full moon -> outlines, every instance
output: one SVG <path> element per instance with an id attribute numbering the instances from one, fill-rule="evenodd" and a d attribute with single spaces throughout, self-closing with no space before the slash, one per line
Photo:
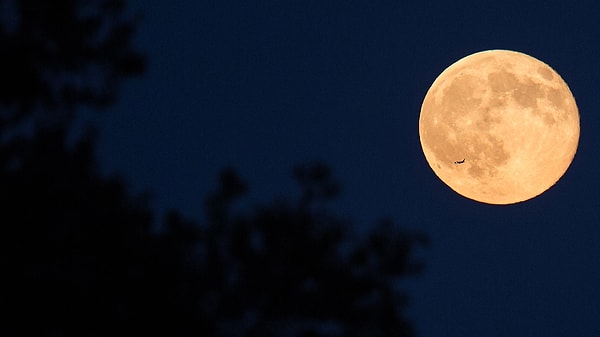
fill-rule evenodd
<path id="1" fill-rule="evenodd" d="M 420 111 L 419 130 L 421 146 L 427 161 L 437 176 L 454 191 L 465 197 L 488 204 L 511 204 L 531 199 L 545 192 L 561 178 L 573 160 L 578 145 L 580 130 L 579 115 L 575 100 L 568 86 L 556 71 L 538 59 L 522 53 L 508 50 L 490 50 L 480 52 L 464 57 L 448 67 L 437 77 L 426 94 Z"/>

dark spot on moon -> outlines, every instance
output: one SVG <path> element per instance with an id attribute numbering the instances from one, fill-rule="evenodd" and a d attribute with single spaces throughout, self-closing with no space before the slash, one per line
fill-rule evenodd
<path id="1" fill-rule="evenodd" d="M 490 135 L 489 135 L 484 138 L 477 141 L 473 142 L 472 155 L 477 156 L 477 160 L 471 161 L 471 164 L 468 170 L 469 175 L 475 178 L 479 178 L 483 176 L 491 177 L 496 176 L 498 171 L 497 168 L 506 164 L 510 157 L 510 155 L 504 147 L 504 142 L 500 139 Z"/>
<path id="2" fill-rule="evenodd" d="M 471 165 L 473 166 L 469 167 L 468 172 L 470 176 L 478 178 L 483 176 L 484 172 L 484 169 L 478 165 Z"/>
<path id="3" fill-rule="evenodd" d="M 491 101 L 489 107 L 485 107 L 481 109 L 480 115 L 476 121 L 475 124 L 478 130 L 483 130 L 487 131 L 491 129 L 495 125 L 501 122 L 501 115 L 497 111 L 490 108 L 491 107 L 497 108 L 501 106 L 506 102 L 499 100 L 495 101 Z"/>
<path id="4" fill-rule="evenodd" d="M 506 71 L 499 71 L 488 74 L 489 85 L 494 92 L 501 93 L 506 93 L 510 92 L 512 96 L 519 105 L 523 107 L 534 108 L 537 106 L 537 99 L 543 97 L 543 88 L 528 78 L 521 80 L 518 77 L 511 73 Z"/>
<path id="5" fill-rule="evenodd" d="M 557 89 L 549 89 L 547 93 L 547 97 L 550 102 L 558 109 L 563 109 L 565 104 L 565 99 L 564 94 L 561 90 Z"/>
<path id="6" fill-rule="evenodd" d="M 444 89 L 443 93 L 444 101 L 441 105 L 443 107 L 448 107 L 461 110 L 469 111 L 477 107 L 481 104 L 482 100 L 480 95 L 474 95 L 473 92 L 478 89 L 481 90 L 481 81 L 477 77 L 469 75 L 462 75 L 451 82 L 452 83 Z M 443 116 L 447 116 L 451 114 L 451 110 L 441 115 Z"/>
<path id="7" fill-rule="evenodd" d="M 506 71 L 499 71 L 488 74 L 488 78 L 489 84 L 491 88 L 494 92 L 507 92 L 511 91 L 518 85 L 519 81 L 515 75 Z"/>
<path id="8" fill-rule="evenodd" d="M 556 121 L 554 117 L 554 113 L 551 109 L 540 108 L 532 110 L 532 114 L 537 118 L 541 118 L 546 125 L 552 125 L 556 123 Z"/>
<path id="9" fill-rule="evenodd" d="M 532 80 L 528 79 L 519 83 L 515 88 L 513 95 L 517 103 L 523 107 L 534 108 L 534 110 L 537 106 L 537 99 L 543 97 L 543 89 L 539 84 L 535 84 Z"/>
<path id="10" fill-rule="evenodd" d="M 492 136 L 488 136 L 484 144 L 487 148 L 482 149 L 482 151 L 485 156 L 486 161 L 496 166 L 504 165 L 508 160 L 510 158 L 510 154 L 505 150 L 503 140 Z"/>
<path id="11" fill-rule="evenodd" d="M 538 67 L 537 72 L 539 74 L 546 80 L 550 81 L 553 79 L 554 75 L 553 75 L 551 70 L 545 67 Z"/>

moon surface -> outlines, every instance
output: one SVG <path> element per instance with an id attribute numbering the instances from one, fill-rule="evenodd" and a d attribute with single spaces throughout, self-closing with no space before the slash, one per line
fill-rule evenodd
<path id="1" fill-rule="evenodd" d="M 580 131 L 579 115 L 575 100 L 568 86 L 556 71 L 546 64 L 526 54 L 507 50 L 490 50 L 476 53 L 463 58 L 450 66 L 439 75 L 428 91 L 422 105 L 419 122 L 419 131 L 421 146 L 427 161 L 437 176 L 452 189 L 465 197 L 488 204 L 512 204 L 536 197 L 551 187 L 563 176 L 573 159 L 577 149 Z"/>

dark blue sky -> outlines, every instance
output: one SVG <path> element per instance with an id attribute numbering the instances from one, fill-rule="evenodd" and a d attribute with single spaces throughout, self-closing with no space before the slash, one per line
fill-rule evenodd
<path id="1" fill-rule="evenodd" d="M 201 219 L 203 198 L 215 185 L 216 173 L 225 166 L 234 166 L 249 183 L 253 204 L 296 192 L 289 173 L 295 163 L 322 159 L 331 166 L 345 191 L 335 208 L 364 228 L 383 216 L 390 216 L 401 226 L 423 229 L 432 237 L 432 247 L 423 253 L 428 266 L 424 276 L 406 283 L 413 301 L 410 312 L 421 337 L 600 336 L 600 226 L 600 189 L 598 175 L 598 79 L 600 75 L 600 1 L 472 1 L 409 2 L 403 1 L 168 1 L 133 1 L 131 6 L 145 10 L 145 18 L 138 32 L 137 45 L 149 55 L 149 68 L 146 77 L 128 82 L 123 88 L 121 101 L 101 118 L 100 162 L 105 172 L 121 172 L 132 182 L 133 190 L 153 189 L 157 208 L 177 207 L 189 216 Z M 549 64 L 563 77 L 575 95 L 581 114 L 581 139 L 575 160 L 560 182 L 538 198 L 517 205 L 493 206 L 467 200 L 447 188 L 430 170 L 421 151 L 418 134 L 419 109 L 426 92 L 438 74 L 455 61 L 473 52 L 500 48 L 524 52 Z"/>

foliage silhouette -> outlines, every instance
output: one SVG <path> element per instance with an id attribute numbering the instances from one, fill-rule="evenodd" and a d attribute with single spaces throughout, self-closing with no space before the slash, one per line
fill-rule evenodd
<path id="1" fill-rule="evenodd" d="M 348 222 L 321 210 L 316 211 L 303 207 L 301 202 L 278 202 L 258 208 L 249 215 L 234 214 L 229 208 L 245 186 L 232 170 L 222 172 L 219 188 L 207 199 L 209 211 L 220 215 L 202 227 L 172 211 L 165 218 L 163 231 L 155 235 L 151 230 L 152 216 L 145 197 L 129 197 L 121 180 L 102 178 L 95 172 L 93 162 L 93 138 L 87 137 L 70 150 L 66 146 L 65 131 L 41 132 L 20 147 L 23 159 L 18 169 L 7 169 L 6 152 L 1 153 L 3 171 L 0 180 L 3 207 L 2 264 L 6 282 L 3 291 L 3 306 L 10 309 L 6 322 L 31 321 L 30 325 L 3 325 L 1 335 L 74 336 L 101 336 L 116 333 L 156 336 L 414 336 L 409 323 L 402 315 L 407 296 L 395 288 L 396 279 L 417 273 L 422 265 L 411 258 L 414 245 L 427 241 L 416 233 L 396 232 L 390 222 L 385 222 L 360 240 L 353 241 L 347 233 Z"/>
<path id="2" fill-rule="evenodd" d="M 210 225 L 203 228 L 204 255 L 208 257 L 204 266 L 206 287 L 213 296 L 204 299 L 218 335 L 255 336 L 414 336 L 413 332 L 403 313 L 408 297 L 396 287 L 398 279 L 419 273 L 423 264 L 413 258 L 415 245 L 428 243 L 424 234 L 397 230 L 389 220 L 383 222 L 363 238 L 352 238 L 349 233 L 350 223 L 342 218 L 331 214 L 326 209 L 311 207 L 322 198 L 330 199 L 340 190 L 325 164 L 299 166 L 293 171 L 304 193 L 297 201 L 279 201 L 269 205 L 259 207 L 250 215 L 229 216 L 224 220 L 220 218 L 219 226 Z M 211 206 L 216 198 L 221 202 L 217 209 L 230 209 L 230 204 L 243 188 L 240 180 L 229 170 L 222 173 L 220 188 L 208 199 Z M 217 198 L 227 194 L 230 198 Z"/>
<path id="3" fill-rule="evenodd" d="M 408 296 L 398 288 L 398 280 L 421 272 L 422 263 L 413 257 L 416 246 L 428 243 L 424 234 L 402 231 L 387 219 L 361 237 L 352 237 L 351 222 L 328 211 L 327 202 L 339 195 L 340 187 L 327 166 L 319 163 L 299 166 L 292 172 L 302 191 L 299 199 L 279 200 L 243 214 L 235 211 L 235 202 L 249 191 L 245 183 L 232 168 L 221 171 L 218 187 L 206 198 L 207 220 L 201 225 L 171 210 L 162 221 L 159 232 L 153 229 L 154 220 L 148 195 L 131 195 L 120 177 L 104 177 L 96 170 L 93 130 L 72 143 L 67 141 L 74 112 L 81 106 L 105 107 L 115 100 L 120 79 L 143 73 L 144 59 L 129 44 L 137 21 L 123 17 L 124 0 L 100 0 L 88 1 L 0 0 L 0 9 L 15 16 L 0 16 L 0 136 L 0 217 L 0 257 L 3 279 L 0 300 L 4 315 L 0 331 L 1 336 L 105 336 L 110 335 L 175 336 L 415 336 L 404 314 Z M 35 125 L 30 137 L 17 132 L 31 121 Z"/>
<path id="4" fill-rule="evenodd" d="M 0 104 L 4 107 L 0 112 L 0 132 L 33 119 L 33 123 L 50 124 L 63 124 L 71 120 L 78 106 L 105 107 L 115 100 L 119 81 L 124 77 L 143 74 L 145 67 L 145 58 L 131 46 L 131 41 L 138 19 L 125 16 L 125 0 L 59 0 L 55 1 L 37 0 L 0 0 L 0 94 Z"/>

